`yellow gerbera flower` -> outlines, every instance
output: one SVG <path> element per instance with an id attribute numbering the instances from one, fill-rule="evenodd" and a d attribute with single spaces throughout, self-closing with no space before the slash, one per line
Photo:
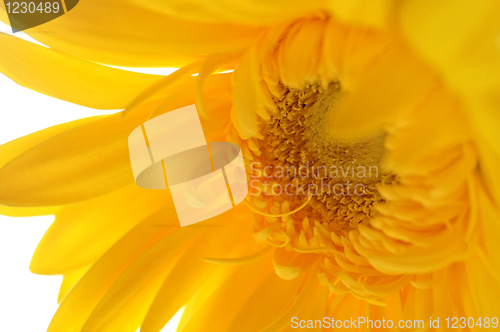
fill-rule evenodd
<path id="1" fill-rule="evenodd" d="M 0 146 L 0 213 L 15 216 L 55 214 L 57 218 L 36 249 L 31 265 L 33 273 L 65 276 L 59 296 L 61 303 L 48 331 L 149 331 L 159 331 L 181 307 L 186 306 L 178 331 L 285 331 L 294 328 L 294 322 L 319 320 L 327 328 L 325 316 L 343 321 L 359 317 L 394 322 L 424 320 L 423 329 L 430 329 L 429 317 L 441 319 L 441 329 L 454 317 L 487 320 L 500 316 L 500 222 L 499 218 L 500 120 L 500 3 L 494 0 L 458 1 L 404 0 L 309 1 L 199 0 L 143 1 L 85 0 L 65 16 L 26 31 L 50 49 L 0 34 L 0 71 L 22 85 L 45 94 L 96 109 L 126 109 L 121 113 L 75 121 L 39 132 Z M 228 140 L 241 145 L 252 190 L 244 205 L 201 223 L 180 229 L 169 192 L 140 189 L 133 181 L 126 140 L 132 130 L 148 119 L 196 102 L 208 141 Z M 127 72 L 100 64 L 134 67 L 182 67 L 167 77 Z M 372 166 L 378 176 L 370 177 L 356 172 Z M 304 191 L 292 195 L 276 188 Z M 8 23 L 4 10 L 0 19 Z"/>

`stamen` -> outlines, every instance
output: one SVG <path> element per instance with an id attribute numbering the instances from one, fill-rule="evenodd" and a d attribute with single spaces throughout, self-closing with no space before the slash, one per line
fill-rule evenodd
<path id="1" fill-rule="evenodd" d="M 333 141 L 325 125 L 328 114 L 335 111 L 335 104 L 342 96 L 340 83 L 334 82 L 325 87 L 319 84 L 313 84 L 301 89 L 291 89 L 280 84 L 275 96 L 276 112 L 261 128 L 262 139 L 252 141 L 248 150 L 251 155 L 249 162 L 257 162 L 258 168 L 251 167 L 253 179 L 260 179 L 266 202 L 256 207 L 247 200 L 245 202 L 253 212 L 259 215 L 256 219 L 256 233 L 261 241 L 265 241 L 275 247 L 284 247 L 288 251 L 304 254 L 324 255 L 326 264 L 321 266 L 328 275 L 324 280 L 332 292 L 339 294 L 353 293 L 357 297 L 377 306 L 385 305 L 380 299 L 382 293 L 409 282 L 410 276 L 395 283 L 392 278 L 386 283 L 377 283 L 379 274 L 354 248 L 350 239 L 351 232 L 361 228 L 371 229 L 370 223 L 377 212 L 376 206 L 385 202 L 377 189 L 379 185 L 390 185 L 397 180 L 393 174 L 378 174 L 378 168 L 385 150 L 383 145 L 385 136 L 371 137 L 364 141 Z M 361 177 L 353 169 L 358 166 L 374 166 L 374 176 Z M 288 211 L 290 204 L 302 205 L 292 211 L 281 213 L 271 213 L 262 211 L 280 212 Z M 342 173 L 337 176 L 329 171 L 333 167 L 340 168 Z M 306 194 L 308 201 L 299 204 Z M 274 191 L 275 186 L 280 186 L 281 190 Z M 292 194 L 286 188 L 296 190 Z M 358 185 L 362 185 L 364 190 L 360 191 Z"/>
<path id="2" fill-rule="evenodd" d="M 322 247 L 306 249 L 293 247 L 294 251 L 301 253 L 314 253 L 326 251 L 330 251 L 332 252 L 337 250 L 337 249 L 329 247 Z"/>
<path id="3" fill-rule="evenodd" d="M 326 221 L 331 224 L 330 230 L 353 229 L 359 224 L 367 224 L 375 214 L 373 206 L 383 201 L 376 188 L 380 182 L 391 183 L 395 178 L 385 174 L 378 175 L 378 166 L 383 153 L 383 136 L 373 138 L 365 142 L 333 142 L 328 140 L 324 121 L 329 112 L 333 112 L 335 104 L 342 94 L 340 84 L 335 82 L 324 88 L 318 84 L 313 84 L 300 90 L 287 88 L 280 84 L 281 97 L 274 97 L 278 111 L 266 126 L 262 129 L 264 140 L 257 142 L 258 147 L 253 149 L 254 158 L 272 170 L 263 176 L 284 188 L 289 184 L 294 188 L 304 187 L 310 189 L 315 188 L 316 192 L 307 211 L 317 220 Z M 250 206 L 253 211 L 267 217 L 284 217 L 305 208 L 307 204 L 301 208 L 286 214 L 269 214 Z M 355 171 L 355 167 L 361 167 L 365 173 L 368 165 L 376 170 L 371 175 L 371 167 L 366 177 L 360 176 Z M 277 177 L 278 167 L 295 170 L 294 174 Z M 330 172 L 333 166 L 340 176 L 333 176 Z M 280 198 L 289 201 L 290 196 Z"/>

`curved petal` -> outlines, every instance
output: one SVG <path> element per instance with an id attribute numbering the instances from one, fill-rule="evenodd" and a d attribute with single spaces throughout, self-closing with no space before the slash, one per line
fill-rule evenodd
<path id="1" fill-rule="evenodd" d="M 424 57 L 432 62 L 444 74 L 455 83 L 462 82 L 472 86 L 490 83 L 494 80 L 498 83 L 498 72 L 492 73 L 482 77 L 481 81 L 468 80 L 464 73 L 475 74 L 467 70 L 476 65 L 481 65 L 475 69 L 490 67 L 500 62 L 498 55 L 498 33 L 500 29 L 500 23 L 497 19 L 500 11 L 500 4 L 494 0 L 487 0 L 479 2 L 473 0 L 443 1 L 437 2 L 430 0 L 409 0 L 401 4 L 399 15 L 401 31 L 412 46 Z"/>
<path id="2" fill-rule="evenodd" d="M 143 90 L 163 78 L 159 76 L 136 73 L 108 67 L 74 57 L 4 34 L 0 32 L 0 72 L 22 86 L 49 96 L 92 108 L 101 109 L 123 109 Z"/>
<path id="3" fill-rule="evenodd" d="M 498 317 L 500 314 L 500 307 L 498 304 L 498 299 L 500 295 L 500 283 L 498 277 L 495 278 L 477 255 L 473 255 L 466 261 L 466 269 L 464 272 L 467 276 L 469 281 L 467 285 L 467 289 L 470 289 L 470 293 L 472 298 L 471 304 L 480 315 L 484 317 Z"/>
<path id="4" fill-rule="evenodd" d="M 26 151 L 51 138 L 57 135 L 87 122 L 92 121 L 93 118 L 87 118 L 58 125 L 39 131 L 4 144 L 0 146 L 0 168 Z M 53 214 L 58 211 L 59 206 L 43 207 L 18 208 L 2 205 L 0 205 L 0 214 L 4 215 L 17 217 L 43 215 Z"/>
<path id="5" fill-rule="evenodd" d="M 394 1 L 390 0 L 372 0 L 338 1 L 333 2 L 322 0 L 303 1 L 299 0 L 281 0 L 267 1 L 245 0 L 236 1 L 226 0 L 205 1 L 201 0 L 175 0 L 166 2 L 159 0 L 145 2 L 133 0 L 153 10 L 177 17 L 200 22 L 227 22 L 242 23 L 252 25 L 264 25 L 273 24 L 302 17 L 321 16 L 326 13 L 338 16 L 342 19 L 353 23 L 381 27 L 386 27 L 391 17 Z"/>
<path id="6" fill-rule="evenodd" d="M 118 189 L 134 181 L 129 160 L 128 139 L 130 132 L 146 120 L 150 114 L 162 113 L 195 103 L 196 76 L 179 83 L 155 96 L 156 100 L 147 104 L 139 106 L 124 117 L 120 114 L 97 117 L 65 132 L 59 134 L 16 157 L 0 169 L 0 204 L 21 207 L 46 206 L 68 204 L 96 197 Z M 204 95 L 208 119 L 201 119 L 206 137 L 212 137 L 229 121 L 230 97 L 227 91 L 231 75 L 214 75 L 209 78 L 204 86 Z M 164 106 L 158 98 L 164 98 L 169 101 Z"/>
<path id="7" fill-rule="evenodd" d="M 121 120 L 119 114 L 95 118 L 45 141 L 14 159 L 0 169 L 0 202 L 5 205 L 16 206 L 45 206 L 67 204 L 95 197 L 120 188 L 127 184 L 134 183 L 129 161 L 127 143 L 127 138 L 130 132 L 140 123 L 138 117 Z"/>
<path id="8" fill-rule="evenodd" d="M 293 280 L 285 281 L 273 273 L 267 277 L 257 289 L 246 299 L 244 303 L 233 317 L 231 324 L 227 330 L 228 332 L 239 331 L 259 331 L 274 322 L 276 318 L 281 316 L 294 301 L 302 292 L 304 288 L 304 282 L 309 282 L 310 274 L 305 274 Z M 267 301 L 263 301 L 264 297 Z"/>
<path id="9" fill-rule="evenodd" d="M 245 265 L 240 266 L 236 266 L 236 270 L 230 275 L 228 279 L 221 282 L 221 278 L 218 275 L 208 278 L 206 283 L 200 288 L 203 290 L 190 300 L 181 319 L 179 326 L 179 330 L 183 332 L 192 332 L 203 331 L 205 326 L 211 326 L 214 331 L 226 331 L 230 324 L 232 319 L 244 303 L 267 278 L 272 275 L 277 278 L 270 262 L 271 256 L 269 253 L 260 259 Z"/>
<path id="10" fill-rule="evenodd" d="M 298 327 L 292 327 L 293 318 L 300 318 L 300 320 L 313 321 L 317 319 L 321 321 L 326 316 L 329 293 L 327 288 L 321 285 L 314 278 L 305 285 L 305 287 L 294 302 L 283 315 L 278 318 L 271 324 L 261 331 L 263 332 L 286 331 L 293 331 Z M 323 329 L 319 327 L 312 329 L 312 331 L 322 331 Z M 307 330 L 311 330 L 310 325 Z"/>
<path id="11" fill-rule="evenodd" d="M 148 1 L 148 3 L 143 5 L 159 12 L 184 19 L 200 22 L 230 22 L 257 25 L 266 25 L 305 16 L 320 15 L 321 10 L 326 10 L 328 2 L 323 0 L 314 0 L 310 1 L 294 0 L 261 1 L 249 0 L 234 1 L 226 0 L 219 0 L 207 2 L 202 0 L 177 0 L 166 2 L 160 0 Z M 139 0 L 134 0 L 134 2 L 143 3 Z"/>
<path id="12" fill-rule="evenodd" d="M 255 246 L 251 237 L 251 226 L 244 217 L 249 217 L 249 212 L 246 206 L 241 206 L 231 211 L 236 220 L 224 228 L 211 230 L 206 239 L 186 252 L 169 274 L 158 291 L 141 326 L 141 331 L 146 332 L 160 331 L 163 327 L 175 314 L 203 285 L 207 279 L 216 273 L 221 281 L 228 279 L 234 267 L 204 262 L 201 257 L 208 256 L 225 257 L 234 255 L 239 256 L 247 252 L 251 248 Z M 229 218 L 226 214 L 223 218 Z"/>
<path id="13" fill-rule="evenodd" d="M 68 293 L 85 274 L 88 270 L 90 266 L 84 266 L 76 270 L 66 273 L 63 276 L 63 280 L 61 284 L 58 296 L 58 303 L 60 304 Z"/>
<path id="14" fill-rule="evenodd" d="M 144 2 L 137 2 L 113 0 L 83 0 L 70 12 L 54 20 L 26 31 L 32 37 L 54 49 L 82 58 L 101 63 L 133 67 L 180 67 L 210 53 L 233 51 L 247 47 L 261 29 L 232 24 L 222 24 L 218 23 L 206 24 L 181 19 L 156 12 L 144 7 Z M 3 6 L 0 6 L 0 17 L 7 24 Z"/>
<path id="15" fill-rule="evenodd" d="M 395 46 L 379 59 L 379 63 L 375 64 L 371 70 L 366 70 L 360 80 L 353 86 L 347 88 L 346 96 L 340 101 L 335 112 L 331 112 L 328 124 L 330 129 L 329 133 L 333 136 L 345 138 L 355 138 L 375 136 L 401 113 L 411 110 L 418 106 L 435 87 L 437 79 L 433 73 L 412 57 L 411 52 Z"/>
<path id="16" fill-rule="evenodd" d="M 129 232 L 99 259 L 72 289 L 61 304 L 47 331 L 62 331 L 66 332 L 73 331 L 80 331 L 91 313 L 119 277 L 142 255 L 160 242 L 167 244 L 168 249 L 164 247 L 164 255 L 174 257 L 180 253 L 185 247 L 190 245 L 194 239 L 198 237 L 204 229 L 200 228 L 157 227 L 158 224 L 166 224 L 173 223 L 176 219 L 174 207 L 171 205 L 151 215 Z"/>
<path id="17" fill-rule="evenodd" d="M 156 211 L 171 201 L 168 190 L 147 190 L 132 184 L 121 189 L 97 198 L 61 207 L 60 211 L 57 212 L 56 219 L 40 241 L 31 260 L 30 269 L 33 273 L 48 275 L 64 274 L 93 263 L 128 231 L 149 215 L 152 211 Z"/>
<path id="18" fill-rule="evenodd" d="M 500 93 L 500 48 L 499 44 L 500 24 L 498 17 L 500 13 L 500 2 L 493 0 L 478 1 L 470 0 L 449 1 L 415 0 L 406 2 L 400 8 L 400 26 L 403 34 L 413 48 L 423 57 L 435 66 L 451 85 L 456 89 L 468 106 L 469 115 L 476 132 L 480 145 L 485 145 L 495 153 L 495 160 L 500 154 L 500 137 L 498 129 L 500 101 L 498 97 Z M 484 152 L 483 159 L 491 167 L 496 167 Z"/>
<path id="19" fill-rule="evenodd" d="M 126 235 L 96 263 L 70 293 L 64 301 L 49 327 L 49 331 L 136 331 L 164 280 L 174 266 L 181 266 L 184 259 L 190 259 L 186 255 L 212 247 L 218 241 L 220 251 L 230 251 L 238 239 L 221 243 L 217 234 L 239 230 L 244 221 L 235 224 L 236 210 L 230 212 L 191 226 L 179 228 L 173 207 L 171 205 L 148 218 Z"/>

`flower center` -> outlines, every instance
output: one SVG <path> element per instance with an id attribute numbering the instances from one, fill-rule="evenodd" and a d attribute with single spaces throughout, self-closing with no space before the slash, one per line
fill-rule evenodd
<path id="1" fill-rule="evenodd" d="M 390 183 L 395 180 L 393 174 L 380 174 L 380 162 L 384 153 L 383 143 L 384 135 L 364 141 L 344 142 L 326 140 L 325 119 L 329 112 L 334 111 L 336 103 L 342 94 L 340 83 L 334 82 L 324 88 L 319 84 L 313 84 L 301 89 L 291 89 L 280 84 L 280 97 L 274 98 L 278 111 L 262 130 L 264 139 L 261 143 L 259 160 L 262 164 L 265 185 L 263 190 L 267 193 L 270 200 L 280 202 L 285 200 L 298 207 L 311 198 L 310 204 L 296 215 L 300 218 L 306 217 L 312 221 L 318 221 L 329 231 L 344 233 L 356 228 L 359 223 L 367 224 L 376 213 L 374 206 L 384 202 L 376 188 L 379 183 Z"/>
<path id="2" fill-rule="evenodd" d="M 268 30 L 245 56 L 234 74 L 235 100 L 232 116 L 235 131 L 230 132 L 231 138 L 240 143 L 247 162 L 250 188 L 247 202 L 256 213 L 254 220 L 254 237 L 257 242 L 265 241 L 276 247 L 273 263 L 276 267 L 302 267 L 301 262 L 320 260 L 320 281 L 336 294 L 351 293 L 374 304 L 385 295 L 407 286 L 412 278 L 414 283 L 463 256 L 468 250 L 467 241 L 457 241 L 461 234 L 471 234 L 467 216 L 471 213 L 468 200 L 475 195 L 470 184 L 477 169 L 477 156 L 470 138 L 472 134 L 460 103 L 446 88 L 433 71 L 398 40 L 380 31 L 345 26 L 333 19 L 310 19 Z M 290 263 L 281 262 L 286 255 L 290 255 Z"/>

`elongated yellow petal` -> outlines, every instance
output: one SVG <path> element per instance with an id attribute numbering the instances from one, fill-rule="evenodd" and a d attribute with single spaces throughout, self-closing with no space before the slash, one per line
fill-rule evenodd
<path id="1" fill-rule="evenodd" d="M 141 91 L 159 80 L 161 76 L 143 74 L 116 69 L 73 57 L 5 34 L 0 33 L 0 72 L 7 76 L 22 86 L 49 96 L 92 108 L 101 109 L 121 109 L 126 107 Z"/>
<path id="2" fill-rule="evenodd" d="M 270 274 L 244 303 L 233 317 L 232 323 L 227 330 L 229 332 L 237 331 L 248 332 L 259 330 L 264 328 L 275 321 L 277 317 L 284 313 L 291 303 L 293 303 L 293 299 L 301 293 L 303 287 L 304 275 L 286 282 L 275 274 Z M 266 301 L 261 300 L 266 297 Z"/>
<path id="3" fill-rule="evenodd" d="M 197 109 L 199 113 L 202 117 L 208 118 L 208 114 L 206 110 L 203 94 L 203 86 L 206 80 L 210 75 L 224 66 L 231 65 L 234 69 L 234 63 L 241 58 L 241 53 L 234 54 L 230 53 L 228 54 L 219 54 L 207 57 L 204 62 L 200 69 L 198 78 L 197 82 L 196 97 L 196 103 Z"/>
<path id="4" fill-rule="evenodd" d="M 172 242 L 164 239 L 147 251 L 138 259 L 114 282 L 112 286 L 106 293 L 85 323 L 81 331 L 101 331 L 105 332 L 110 331 L 135 332 L 147 313 L 149 307 L 165 278 L 172 270 L 178 260 L 183 258 L 180 252 L 172 252 Z M 189 238 L 184 236 L 185 248 L 190 244 Z"/>
<path id="5" fill-rule="evenodd" d="M 327 9 L 327 1 L 321 0 L 306 1 L 296 0 L 287 1 L 287 0 L 270 1 L 264 2 L 252 0 L 233 1 L 227 0 L 219 0 L 208 2 L 201 0 L 177 0 L 166 2 L 159 0 L 153 0 L 143 5 L 149 8 L 172 16 L 200 22 L 231 22 L 255 25 L 265 25 L 303 16 L 320 15 L 322 9 Z M 134 0 L 134 2 L 144 4 L 139 0 Z"/>
<path id="6" fill-rule="evenodd" d="M 160 331 L 163 327 L 184 304 L 187 303 L 189 298 L 198 291 L 200 286 L 203 282 L 218 266 L 204 262 L 200 262 L 199 253 L 195 254 L 195 250 L 202 246 L 196 245 L 192 250 L 187 250 L 184 256 L 178 262 L 156 293 L 149 309 L 141 325 L 141 329 L 145 332 L 156 331 Z M 194 253 L 195 257 L 188 257 Z"/>
<path id="7" fill-rule="evenodd" d="M 370 70 L 366 70 L 357 83 L 347 82 L 353 86 L 347 86 L 345 94 L 339 103 L 331 113 L 328 127 L 330 136 L 338 138 L 357 138 L 380 134 L 397 115 L 414 109 L 436 86 L 437 77 L 421 63 L 411 56 L 409 50 L 398 47 L 394 47 L 381 56 L 381 60 Z"/>
<path id="8" fill-rule="evenodd" d="M 322 319 L 326 314 L 328 292 L 325 292 L 326 288 L 315 282 L 308 282 L 290 307 L 284 314 L 280 316 L 271 324 L 260 331 L 267 332 L 281 331 L 284 329 L 291 328 L 290 323 L 294 317 L 300 317 L 301 320 L 310 320 L 316 318 Z M 322 330 L 318 328 L 317 331 Z"/>
<path id="9" fill-rule="evenodd" d="M 140 329 L 144 332 L 160 331 L 163 327 L 180 308 L 187 303 L 191 296 L 197 292 L 209 276 L 217 269 L 221 269 L 231 271 L 230 267 L 205 262 L 201 259 L 205 255 L 228 256 L 226 255 L 237 253 L 243 250 L 254 246 L 251 241 L 251 226 L 242 219 L 229 223 L 226 227 L 213 229 L 207 235 L 206 239 L 195 245 L 189 250 L 182 257 L 165 280 L 162 286 L 158 291 L 145 319 Z M 244 206 L 241 206 L 227 214 L 222 218 L 230 218 L 235 215 L 242 213 Z"/>
<path id="10" fill-rule="evenodd" d="M 480 151 L 484 145 L 497 155 L 492 159 L 497 159 L 500 154 L 500 135 L 498 129 L 500 100 L 498 96 L 500 92 L 500 55 L 499 46 L 500 22 L 497 18 L 500 14 L 500 3 L 494 0 L 476 1 L 472 0 L 442 1 L 437 2 L 428 0 L 420 1 L 406 1 L 401 7 L 400 24 L 404 36 L 418 53 L 435 66 L 435 67 L 457 91 L 460 96 L 468 106 L 467 110 L 477 136 L 481 141 L 479 145 Z M 483 156 L 484 162 L 490 163 L 488 156 Z M 500 183 L 496 180 L 489 183 Z M 492 164 L 486 167 L 496 167 Z"/>
<path id="11" fill-rule="evenodd" d="M 207 117 L 200 117 L 205 136 L 209 137 L 215 133 L 230 121 L 230 115 L 232 103 L 231 89 L 232 73 L 221 74 L 213 75 L 207 78 L 203 87 L 203 92 L 202 96 L 206 109 Z M 195 94 L 198 77 L 190 77 L 186 80 L 179 82 L 165 91 L 161 91 L 156 95 L 152 97 L 152 100 L 162 98 L 163 102 L 155 106 L 147 118 L 152 118 L 168 111 L 183 107 L 192 104 L 196 102 Z"/>
<path id="12" fill-rule="evenodd" d="M 201 22 L 228 22 L 243 23 L 251 25 L 264 25 L 282 22 L 300 17 L 319 16 L 329 13 L 355 24 L 365 24 L 378 27 L 387 27 L 392 16 L 393 0 L 371 0 L 337 1 L 331 2 L 323 0 L 304 1 L 298 0 L 282 0 L 265 2 L 253 0 L 232 1 L 228 0 L 219 0 L 207 2 L 202 0 L 177 0 L 165 2 L 160 0 L 149 1 L 145 3 L 139 0 L 134 1 L 154 10 L 178 17 Z"/>
<path id="13" fill-rule="evenodd" d="M 477 199 L 477 211 L 479 220 L 481 225 L 482 233 L 480 239 L 480 246 L 476 250 L 477 259 L 480 260 L 484 270 L 483 274 L 489 274 L 488 279 L 495 279 L 498 284 L 500 281 L 500 244 L 498 240 L 498 235 L 500 232 L 500 220 L 498 203 L 495 204 L 495 196 L 490 196 L 486 190 L 478 188 Z M 475 185 L 480 186 L 479 181 Z"/>
<path id="14" fill-rule="evenodd" d="M 285 280 L 292 280 L 298 277 L 308 265 L 316 259 L 317 259 L 317 256 L 313 254 L 308 255 L 294 252 L 289 252 L 285 249 L 281 248 L 277 248 L 274 253 L 273 260 L 273 265 L 278 276 Z"/>
<path id="15" fill-rule="evenodd" d="M 240 238 L 233 236 L 230 241 L 220 242 L 231 234 L 239 233 L 242 227 L 249 228 L 242 220 L 234 221 L 239 211 L 235 209 L 224 216 L 220 215 L 196 225 L 199 231 L 189 227 L 177 229 L 172 236 L 179 232 L 179 240 L 183 242 L 184 251 L 176 253 L 172 248 L 175 243 L 168 237 L 162 239 L 152 246 L 130 265 L 105 294 L 84 325 L 82 331 L 136 331 L 137 327 L 144 318 L 157 294 L 161 293 L 161 285 L 167 283 L 178 291 L 181 291 L 180 295 L 186 295 L 186 301 L 191 293 L 182 286 L 189 287 L 189 283 L 183 284 L 184 279 L 193 278 L 192 282 L 196 285 L 196 279 L 203 280 L 204 273 L 200 268 L 203 263 L 197 258 L 204 252 L 213 250 L 218 253 L 231 252 L 233 247 L 239 243 Z M 208 271 L 214 267 L 207 264 Z M 234 220 L 228 223 L 227 216 Z M 175 275 L 171 278 L 164 279 L 171 274 Z M 203 227 L 205 226 L 224 226 L 222 227 Z M 198 267 L 191 265 L 199 263 Z M 170 298 L 174 303 L 176 298 Z M 178 305 L 182 305 L 184 301 L 181 301 Z"/>
<path id="16" fill-rule="evenodd" d="M 258 117 L 256 112 L 258 107 L 263 107 L 259 104 L 257 108 L 255 103 L 259 103 L 262 93 L 259 94 L 262 84 L 262 80 L 260 76 L 260 69 L 256 60 L 259 50 L 254 47 L 244 55 L 237 69 L 234 74 L 234 86 L 239 87 L 234 93 L 234 105 L 231 114 L 231 119 L 240 136 L 244 139 L 252 137 L 262 137 L 258 127 Z"/>
<path id="17" fill-rule="evenodd" d="M 242 266 L 237 266 L 235 272 L 222 282 L 220 276 L 216 275 L 208 279 L 206 284 L 202 287 L 205 291 L 190 301 L 180 322 L 180 330 L 184 332 L 195 332 L 204 330 L 204 327 L 211 326 L 214 331 L 226 331 L 230 324 L 234 316 L 240 309 L 247 299 L 271 274 L 275 274 L 274 270 L 269 262 L 271 258 L 270 253 L 261 259 Z"/>
<path id="18" fill-rule="evenodd" d="M 149 215 L 152 211 L 156 211 L 171 201 L 168 190 L 148 190 L 138 187 L 135 183 L 103 196 L 62 207 L 58 212 L 55 220 L 38 245 L 31 262 L 30 269 L 34 273 L 47 275 L 56 274 L 63 274 L 93 263 L 127 232 Z"/>
<path id="19" fill-rule="evenodd" d="M 145 2 L 137 3 L 114 0 L 87 0 L 81 2 L 67 14 L 47 23 L 25 31 L 30 35 L 50 47 L 81 58 L 112 65 L 136 67 L 180 67 L 207 54 L 241 49 L 247 47 L 261 29 L 232 24 L 203 24 L 166 15 L 144 8 Z M 0 6 L 2 20 L 7 23 L 3 6 Z"/>
<path id="20" fill-rule="evenodd" d="M 61 303 L 64 298 L 89 269 L 89 267 L 88 266 L 84 266 L 76 270 L 66 273 L 63 275 L 63 279 L 58 296 L 58 303 Z"/>
<path id="21" fill-rule="evenodd" d="M 0 146 L 0 167 L 2 167 L 10 161 L 26 151 L 57 135 L 77 126 L 92 120 L 92 117 L 58 125 L 42 130 L 7 143 Z M 0 205 L 0 214 L 14 217 L 29 216 L 52 214 L 58 211 L 59 207 L 55 206 L 50 207 L 24 208 L 18 208 L 2 205 Z"/>
<path id="22" fill-rule="evenodd" d="M 331 3 L 332 9 L 335 15 L 340 19 L 354 25 L 359 25 L 370 26 L 384 29 L 393 27 L 395 22 L 395 8 L 398 1 L 390 0 L 354 0 L 352 1 L 336 1 Z"/>
<path id="23" fill-rule="evenodd" d="M 458 83 L 457 79 L 464 80 L 468 79 L 462 73 L 475 74 L 468 70 L 471 66 L 482 65 L 476 69 L 490 67 L 499 62 L 498 55 L 498 35 L 500 24 L 497 19 L 500 8 L 498 1 L 488 0 L 478 2 L 473 0 L 442 1 L 438 2 L 430 0 L 412 0 L 404 2 L 400 8 L 400 25 L 405 38 L 414 46 L 416 51 L 429 60 L 454 83 Z M 490 73 L 480 81 L 469 81 L 468 85 L 472 86 L 490 83 L 491 78 L 499 82 L 494 73 Z M 476 74 L 485 72 L 476 72 Z"/>
<path id="24" fill-rule="evenodd" d="M 128 149 L 128 136 L 132 130 L 148 119 L 150 115 L 154 116 L 195 102 L 194 92 L 196 87 L 196 76 L 178 83 L 152 97 L 153 101 L 131 110 L 126 117 L 119 114 L 97 117 L 74 128 L 55 136 L 36 147 L 25 152 L 12 160 L 0 170 L 0 204 L 20 207 L 37 206 L 46 206 L 67 204 L 103 195 L 133 182 Z M 209 118 L 201 120 L 205 135 L 210 138 L 229 122 L 229 112 L 231 105 L 231 97 L 228 93 L 231 75 L 226 74 L 210 76 L 205 83 L 203 96 Z M 162 98 L 168 98 L 169 103 L 161 104 Z"/>
<path id="25" fill-rule="evenodd" d="M 119 241 L 100 259 L 90 269 L 66 297 L 60 306 L 49 327 L 48 331 L 80 331 L 89 317 L 100 301 L 119 278 L 134 262 L 151 248 L 161 242 L 164 257 L 175 257 L 206 229 L 202 228 L 177 228 L 177 220 L 173 205 L 169 206 L 147 218 L 127 234 Z M 157 226 L 164 223 L 163 227 Z"/>
<path id="26" fill-rule="evenodd" d="M 95 197 L 120 188 L 133 182 L 133 178 L 128 154 L 127 139 L 129 134 L 140 122 L 137 116 L 121 120 L 119 114 L 97 117 L 61 134 L 55 136 L 32 149 L 27 151 L 11 161 L 0 170 L 0 202 L 5 205 L 16 206 L 45 206 L 66 204 Z"/>
<path id="27" fill-rule="evenodd" d="M 466 272 L 469 281 L 469 285 L 474 307 L 481 316 L 494 317 L 498 317 L 500 314 L 500 307 L 498 304 L 498 299 L 500 295 L 500 281 L 489 271 L 490 267 L 487 266 L 488 262 L 484 262 L 478 255 L 473 255 L 468 259 L 466 264 L 467 268 Z"/>

